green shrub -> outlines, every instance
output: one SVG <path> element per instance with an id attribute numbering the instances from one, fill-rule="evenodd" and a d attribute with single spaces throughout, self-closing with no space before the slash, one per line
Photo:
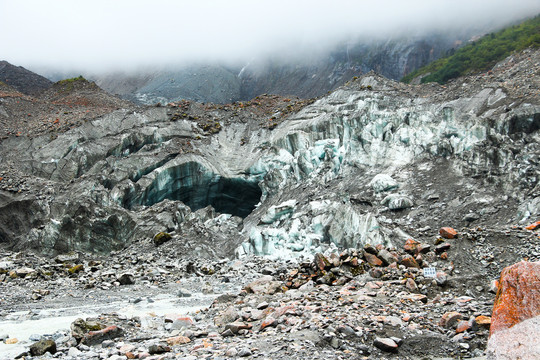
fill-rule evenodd
<path id="1" fill-rule="evenodd" d="M 405 76 L 401 81 L 408 83 L 413 79 L 424 74 L 421 83 L 432 82 L 436 82 L 443 84 L 449 80 L 461 76 L 486 71 L 490 69 L 498 62 L 502 60 L 514 52 L 518 52 L 530 47 L 536 48 L 540 46 L 540 15 L 535 17 L 520 24 L 503 29 L 496 33 L 489 34 L 476 41 L 470 43 L 455 51 L 449 51 L 448 56 L 435 61 Z"/>

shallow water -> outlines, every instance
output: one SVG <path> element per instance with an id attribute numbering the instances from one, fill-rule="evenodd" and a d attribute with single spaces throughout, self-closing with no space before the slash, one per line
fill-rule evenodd
<path id="1" fill-rule="evenodd" d="M 16 312 L 9 315 L 6 320 L 0 322 L 0 334 L 7 334 L 12 338 L 18 338 L 18 343 L 9 345 L 0 342 L 0 360 L 11 359 L 25 351 L 34 342 L 28 339 L 33 334 L 45 336 L 54 334 L 57 330 L 69 329 L 72 322 L 78 318 L 93 317 L 103 313 L 115 313 L 129 317 L 137 316 L 141 317 L 142 326 L 151 326 L 148 318 L 158 315 L 164 315 L 169 313 L 184 314 L 196 311 L 209 306 L 216 296 L 210 295 L 196 294 L 188 298 L 180 298 L 167 294 L 152 296 L 152 301 L 144 300 L 136 304 L 125 301 L 120 301 L 97 305 L 93 304 L 81 306 L 45 309 L 38 312 Z"/>

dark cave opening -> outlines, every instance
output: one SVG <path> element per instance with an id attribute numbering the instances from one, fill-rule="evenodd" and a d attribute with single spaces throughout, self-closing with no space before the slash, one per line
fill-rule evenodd
<path id="1" fill-rule="evenodd" d="M 197 162 L 188 162 L 175 167 L 169 168 L 159 173 L 150 185 L 138 196 L 133 196 L 125 203 L 125 207 L 130 208 L 136 205 L 150 206 L 166 199 L 182 201 L 194 211 L 211 205 L 217 212 L 229 214 L 245 218 L 252 212 L 262 196 L 262 192 L 256 181 L 249 180 L 242 178 L 227 178 L 216 174 Z"/>

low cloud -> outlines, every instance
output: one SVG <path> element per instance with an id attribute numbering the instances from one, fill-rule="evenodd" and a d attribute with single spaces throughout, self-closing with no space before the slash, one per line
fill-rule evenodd
<path id="1" fill-rule="evenodd" d="M 0 58 L 25 67 L 49 67 L 61 70 L 82 69 L 88 71 L 123 70 L 146 66 L 176 65 L 199 61 L 244 62 L 252 58 L 275 54 L 298 56 L 305 51 L 324 51 L 339 42 L 421 33 L 431 31 L 456 31 L 465 27 L 496 28 L 520 19 L 540 13 L 540 2 L 536 0 L 467 0 L 395 0 L 365 1 L 339 0 L 329 1 L 279 0 L 271 1 L 237 0 L 180 1 L 166 0 L 143 1 L 105 0 L 82 1 L 64 0 L 20 0 L 16 1 L 0 0 L 2 44 L 0 48 Z"/>

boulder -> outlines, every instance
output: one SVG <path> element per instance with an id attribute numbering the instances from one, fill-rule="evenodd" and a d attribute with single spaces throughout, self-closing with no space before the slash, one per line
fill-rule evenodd
<path id="1" fill-rule="evenodd" d="M 417 248 L 420 244 L 419 242 L 413 239 L 409 238 L 410 239 L 407 239 L 404 245 L 404 250 L 409 253 L 411 254 L 415 254 Z"/>
<path id="2" fill-rule="evenodd" d="M 154 245 L 157 247 L 171 240 L 172 238 L 172 237 L 169 233 L 165 232 L 158 232 L 153 238 Z"/>
<path id="3" fill-rule="evenodd" d="M 225 311 L 214 318 L 214 324 L 217 326 L 223 326 L 228 323 L 234 322 L 236 320 L 240 318 L 240 315 L 234 306 L 229 306 Z"/>
<path id="4" fill-rule="evenodd" d="M 449 312 L 445 313 L 439 322 L 439 326 L 446 328 L 451 328 L 455 326 L 458 322 L 460 320 L 463 318 L 462 314 L 458 313 L 459 312 L 451 311 L 453 312 Z"/>
<path id="5" fill-rule="evenodd" d="M 190 317 L 186 316 L 178 316 L 172 323 L 172 329 L 179 329 L 188 328 L 193 325 L 193 321 Z"/>
<path id="6" fill-rule="evenodd" d="M 383 261 L 385 265 L 389 265 L 393 263 L 398 261 L 397 257 L 395 256 L 389 251 L 385 249 L 381 249 L 380 251 L 379 249 L 378 255 L 377 257 Z"/>
<path id="7" fill-rule="evenodd" d="M 439 231 L 440 236 L 447 239 L 453 239 L 457 237 L 457 235 L 458 235 L 456 230 L 450 227 L 441 227 Z"/>
<path id="8" fill-rule="evenodd" d="M 270 295 L 275 293 L 281 290 L 281 283 L 273 280 L 272 276 L 266 275 L 252 282 L 245 287 L 245 289 L 248 293 L 261 294 L 266 294 Z"/>
<path id="9" fill-rule="evenodd" d="M 490 330 L 490 335 L 502 330 L 510 328 L 523 321 L 540 315 L 540 262 L 532 262 L 522 261 L 503 269 L 501 274 L 497 294 L 494 302 Z"/>
<path id="10" fill-rule="evenodd" d="M 490 328 L 491 324 L 491 317 L 483 315 L 480 315 L 475 318 L 475 320 L 476 324 L 480 327 L 482 327 L 488 329 Z"/>
<path id="11" fill-rule="evenodd" d="M 331 267 L 331 264 L 329 260 L 321 253 L 317 253 L 314 257 L 314 263 L 319 270 L 323 270 L 328 269 Z"/>
<path id="12" fill-rule="evenodd" d="M 55 354 L 57 350 L 55 341 L 49 339 L 47 340 L 42 340 L 37 342 L 30 346 L 30 354 L 33 356 L 39 356 L 43 355 L 48 352 L 51 354 Z"/>
<path id="13" fill-rule="evenodd" d="M 441 254 L 445 252 L 451 248 L 451 244 L 446 242 L 441 244 L 440 244 L 435 247 L 435 251 L 437 254 Z"/>
<path id="14" fill-rule="evenodd" d="M 456 333 L 462 333 L 469 330 L 473 327 L 473 323 L 471 321 L 467 321 L 461 320 L 462 321 L 458 321 L 456 328 Z"/>
<path id="15" fill-rule="evenodd" d="M 34 269 L 27 267 L 23 267 L 15 270 L 15 274 L 19 277 L 23 278 L 26 277 L 30 277 L 38 273 Z"/>
<path id="16" fill-rule="evenodd" d="M 164 344 L 153 344 L 149 346 L 148 350 L 149 354 L 153 355 L 157 354 L 161 354 L 169 352 L 172 350 L 171 347 Z"/>
<path id="17" fill-rule="evenodd" d="M 381 260 L 376 256 L 370 253 L 366 252 L 365 252 L 364 256 L 366 260 L 370 265 L 375 266 L 382 266 L 383 264 L 382 260 Z"/>
<path id="18" fill-rule="evenodd" d="M 131 285 L 135 283 L 135 279 L 132 273 L 124 273 L 119 276 L 118 275 L 117 281 L 122 285 Z"/>
<path id="19" fill-rule="evenodd" d="M 409 197 L 404 195 L 396 194 L 391 194 L 387 196 L 381 201 L 381 204 L 386 206 L 391 210 L 401 210 L 409 208 L 411 208 L 414 204 L 413 200 Z"/>
<path id="20" fill-rule="evenodd" d="M 277 320 L 271 316 L 267 316 L 262 322 L 260 328 L 260 330 L 264 330 L 262 329 L 269 327 L 273 327 L 277 326 Z"/>
<path id="21" fill-rule="evenodd" d="M 412 278 L 408 278 L 406 281 L 406 287 L 409 291 L 413 292 L 417 292 L 418 291 L 418 287 L 416 283 Z"/>
<path id="22" fill-rule="evenodd" d="M 229 330 L 234 334 L 238 334 L 240 330 L 249 329 L 253 326 L 252 325 L 239 321 L 235 321 L 235 322 L 227 324 L 225 327 L 225 330 Z"/>
<path id="23" fill-rule="evenodd" d="M 401 260 L 401 264 L 409 268 L 420 268 L 419 264 L 417 262 L 413 256 L 409 255 L 405 255 Z"/>
<path id="24" fill-rule="evenodd" d="M 97 331 L 91 331 L 84 335 L 80 343 L 87 345 L 94 345 L 99 344 L 106 340 L 111 340 L 123 336 L 124 333 L 122 329 L 114 325 Z"/>
<path id="25" fill-rule="evenodd" d="M 389 338 L 381 338 L 377 337 L 374 341 L 373 345 L 383 351 L 388 352 L 396 353 L 398 350 L 398 344 L 393 340 Z"/>
<path id="26" fill-rule="evenodd" d="M 77 318 L 71 325 L 71 335 L 78 340 L 82 339 L 85 334 L 91 331 L 103 330 L 106 326 L 103 324 L 91 319 L 84 320 L 81 318 Z"/>
<path id="27" fill-rule="evenodd" d="M 378 174 L 373 178 L 369 184 L 373 189 L 376 192 L 380 192 L 392 190 L 398 188 L 398 184 L 390 175 L 384 174 Z"/>
<path id="28" fill-rule="evenodd" d="M 61 254 L 55 257 L 54 260 L 57 263 L 73 263 L 78 262 L 80 258 L 80 254 L 76 252 L 70 252 L 65 254 Z"/>
<path id="29" fill-rule="evenodd" d="M 179 335 L 180 336 L 170 337 L 166 339 L 168 345 L 171 346 L 179 345 L 184 344 L 191 342 L 190 338 L 189 338 L 185 336 Z"/>

